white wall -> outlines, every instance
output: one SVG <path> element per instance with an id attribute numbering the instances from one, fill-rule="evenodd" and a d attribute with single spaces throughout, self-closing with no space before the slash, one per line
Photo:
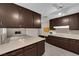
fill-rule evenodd
<path id="1" fill-rule="evenodd" d="M 60 28 L 57 29 L 52 31 L 55 33 L 62 33 L 75 35 L 79 35 L 79 30 L 70 30 L 67 28 L 58 29 Z"/>
<path id="2" fill-rule="evenodd" d="M 25 35 L 26 33 L 26 29 L 22 28 L 7 28 L 7 36 L 15 36 L 15 32 L 17 31 L 21 31 L 21 34 L 19 35 Z M 17 34 L 16 33 L 16 35 L 17 35 Z"/>
<path id="3" fill-rule="evenodd" d="M 40 33 L 40 29 L 30 28 L 26 28 L 26 35 L 34 36 L 38 36 Z"/>
<path id="4" fill-rule="evenodd" d="M 40 29 L 41 33 L 39 34 L 45 35 L 49 34 L 45 32 L 43 30 L 44 27 L 49 27 L 49 21 L 48 17 L 46 17 L 42 16 L 41 19 L 41 31 Z"/>

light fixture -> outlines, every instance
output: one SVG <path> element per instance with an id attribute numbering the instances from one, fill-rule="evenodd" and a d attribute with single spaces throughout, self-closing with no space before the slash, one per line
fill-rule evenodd
<path id="1" fill-rule="evenodd" d="M 69 25 L 65 25 L 67 26 L 54 26 L 54 28 L 69 28 Z"/>
<path id="2" fill-rule="evenodd" d="M 62 15 L 62 13 L 58 13 L 58 15 Z"/>

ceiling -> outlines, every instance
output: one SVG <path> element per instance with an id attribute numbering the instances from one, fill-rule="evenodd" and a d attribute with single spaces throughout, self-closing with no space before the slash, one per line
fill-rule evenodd
<path id="1" fill-rule="evenodd" d="M 52 13 L 54 13 L 60 10 L 62 10 L 70 8 L 74 6 L 75 5 L 77 4 L 75 3 L 16 3 L 16 4 L 26 8 L 31 9 L 31 10 L 41 14 L 44 16 L 47 16 L 51 14 Z"/>

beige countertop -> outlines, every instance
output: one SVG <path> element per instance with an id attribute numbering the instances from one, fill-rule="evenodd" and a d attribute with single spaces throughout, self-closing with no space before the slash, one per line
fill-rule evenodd
<path id="1" fill-rule="evenodd" d="M 12 40 L 8 43 L 6 43 L 2 45 L 0 45 L 0 55 L 14 50 L 21 48 L 25 46 L 27 46 L 35 43 L 40 41 L 45 40 L 45 38 L 35 37 L 19 37 L 21 38 L 17 37 L 11 37 L 10 39 Z M 14 40 L 13 41 L 13 39 L 14 39 Z"/>
<path id="2" fill-rule="evenodd" d="M 49 35 L 61 37 L 68 38 L 75 39 L 79 40 L 79 35 L 77 34 L 72 34 L 60 33 L 54 33 L 52 34 L 47 34 Z"/>

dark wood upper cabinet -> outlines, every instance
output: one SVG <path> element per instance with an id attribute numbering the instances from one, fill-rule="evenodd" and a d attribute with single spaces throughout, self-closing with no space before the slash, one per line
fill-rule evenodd
<path id="1" fill-rule="evenodd" d="M 64 26 L 69 25 L 69 17 L 66 16 L 64 17 L 59 18 L 59 24 L 58 25 Z"/>
<path id="2" fill-rule="evenodd" d="M 19 27 L 20 22 L 19 18 L 19 14 L 17 6 L 13 4 L 7 3 L 2 5 L 5 13 L 4 13 L 3 17 L 5 18 L 2 20 L 4 27 L 6 27 L 9 28 L 7 27 L 11 28 L 16 27 L 14 28 Z"/>
<path id="3" fill-rule="evenodd" d="M 74 14 L 70 15 L 57 18 L 53 19 L 50 20 L 50 29 L 53 29 L 54 26 L 64 26 L 69 25 L 69 29 L 72 30 L 79 30 L 79 13 Z"/>
<path id="4" fill-rule="evenodd" d="M 67 17 L 62 17 L 58 18 L 52 19 L 48 22 L 50 22 L 50 29 L 53 30 L 55 29 L 52 27 L 57 26 L 62 26 L 69 25 L 69 18 Z"/>
<path id="5" fill-rule="evenodd" d="M 22 7 L 15 4 L 9 3 L 1 3 L 0 6 L 0 28 L 4 27 L 5 28 L 40 28 L 40 23 L 41 25 L 40 21 L 41 19 L 40 14 L 39 14 L 28 9 Z"/>
<path id="6" fill-rule="evenodd" d="M 50 30 L 55 30 L 55 28 L 52 28 L 55 26 L 55 22 L 52 18 L 49 22 Z"/>
<path id="7" fill-rule="evenodd" d="M 23 8 L 20 7 L 19 11 L 20 19 L 22 23 L 23 26 L 21 27 L 28 28 L 33 28 L 33 15 L 32 14 L 33 12 L 27 9 Z"/>
<path id="8" fill-rule="evenodd" d="M 50 21 L 53 26 L 62 26 L 69 25 L 69 18 L 67 17 L 62 17 L 58 18 L 52 19 Z"/>
<path id="9" fill-rule="evenodd" d="M 34 28 L 41 28 L 41 15 L 37 13 L 33 12 L 33 16 L 34 22 Z"/>
<path id="10" fill-rule="evenodd" d="M 70 27 L 70 30 L 79 30 L 79 14 L 78 13 L 70 16 L 69 15 L 70 19 L 69 23 Z"/>
<path id="11" fill-rule="evenodd" d="M 3 28 L 4 26 L 3 21 L 6 19 L 5 14 L 6 10 L 4 9 L 6 9 L 5 6 L 7 4 L 1 3 L 0 6 L 0 28 Z"/>

